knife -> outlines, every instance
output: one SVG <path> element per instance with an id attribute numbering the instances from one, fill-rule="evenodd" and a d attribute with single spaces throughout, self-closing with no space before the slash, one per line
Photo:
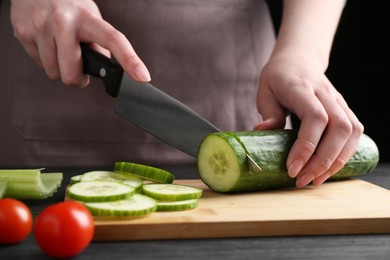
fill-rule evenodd
<path id="1" fill-rule="evenodd" d="M 155 87 L 149 83 L 140 83 L 133 80 L 127 75 L 119 64 L 91 48 L 86 43 L 81 43 L 83 66 L 84 73 L 102 79 L 107 93 L 116 98 L 115 107 L 115 112 L 128 121 L 157 138 L 183 152 L 196 158 L 200 143 L 206 135 L 216 132 L 222 132 L 218 128 L 192 110 L 187 106 L 176 99 Z M 248 161 L 251 171 L 256 172 L 262 171 L 255 161 L 247 154 Z"/>

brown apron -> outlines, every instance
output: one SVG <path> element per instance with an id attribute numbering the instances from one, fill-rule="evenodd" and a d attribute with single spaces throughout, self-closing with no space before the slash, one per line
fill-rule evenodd
<path id="1" fill-rule="evenodd" d="M 270 55 L 275 39 L 269 11 L 265 1 L 253 0 L 154 0 L 133 1 L 123 0 L 113 1 L 97 0 L 104 19 L 125 34 L 151 72 L 152 83 L 189 106 L 223 130 L 235 131 L 252 129 L 260 119 L 256 106 L 256 97 L 259 73 Z M 87 89 L 75 89 L 66 87 L 59 82 L 49 80 L 42 69 L 36 66 L 13 36 L 9 15 L 9 1 L 1 1 L 0 32 L 0 105 L 0 167 L 112 167 L 115 161 L 129 161 L 152 164 L 182 164 L 195 162 L 193 158 L 163 143 L 117 116 L 114 112 L 114 99 L 106 94 L 102 83 L 95 78 Z"/>

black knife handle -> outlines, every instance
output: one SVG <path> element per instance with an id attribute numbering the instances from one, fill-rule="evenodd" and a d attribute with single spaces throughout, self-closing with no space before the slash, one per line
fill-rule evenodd
<path id="1" fill-rule="evenodd" d="M 113 97 L 117 97 L 121 83 L 123 75 L 123 71 L 122 67 L 107 57 L 91 48 L 85 43 L 81 43 L 82 56 L 83 62 L 83 72 L 92 76 L 100 78 L 103 80 L 107 93 Z"/>

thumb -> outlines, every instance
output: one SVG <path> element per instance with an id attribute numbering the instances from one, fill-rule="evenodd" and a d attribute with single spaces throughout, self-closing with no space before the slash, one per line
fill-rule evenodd
<path id="1" fill-rule="evenodd" d="M 286 110 L 277 103 L 269 100 L 268 101 L 263 103 L 265 104 L 259 105 L 259 111 L 262 117 L 263 121 L 257 124 L 254 128 L 254 130 L 265 130 L 282 129 L 285 127 L 286 121 Z"/>

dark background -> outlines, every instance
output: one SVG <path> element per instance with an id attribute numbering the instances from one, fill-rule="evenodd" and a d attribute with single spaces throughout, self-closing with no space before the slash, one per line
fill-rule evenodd
<path id="1" fill-rule="evenodd" d="M 343 96 L 365 127 L 365 133 L 371 137 L 379 146 L 381 162 L 390 162 L 390 144 L 389 140 L 390 130 L 389 95 L 390 55 L 390 0 L 373 0 L 369 1 L 357 0 L 349 0 L 346 5 L 335 38 L 328 69 L 326 73 L 333 84 Z M 276 32 L 280 23 L 282 4 L 282 0 L 268 0 L 273 15 Z M 300 124 L 294 117 L 294 125 Z"/>

